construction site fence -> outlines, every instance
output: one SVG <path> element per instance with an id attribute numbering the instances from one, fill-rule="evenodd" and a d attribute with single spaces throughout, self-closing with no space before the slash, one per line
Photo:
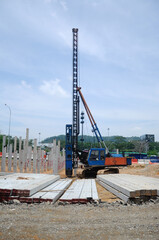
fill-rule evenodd
<path id="1" fill-rule="evenodd" d="M 159 160 L 147 159 L 132 159 L 131 162 L 132 160 L 132 164 L 159 164 Z"/>

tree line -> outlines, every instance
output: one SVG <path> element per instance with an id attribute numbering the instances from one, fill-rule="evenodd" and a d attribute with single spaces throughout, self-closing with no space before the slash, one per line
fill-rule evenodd
<path id="1" fill-rule="evenodd" d="M 6 136 L 6 147 L 8 144 L 8 142 L 13 145 L 13 148 L 11 149 L 14 149 L 14 139 L 11 135 L 9 140 L 8 136 Z M 4 135 L 0 135 L 0 152 L 2 152 L 3 138 Z M 33 139 L 30 139 L 28 143 L 29 146 L 33 146 Z M 17 150 L 19 150 L 19 138 L 17 138 Z M 24 142 L 22 140 L 22 148 L 25 147 L 23 146 Z"/>
<path id="2" fill-rule="evenodd" d="M 116 149 L 119 149 L 120 152 L 132 152 L 145 153 L 145 152 L 149 155 L 159 155 L 159 142 L 147 142 L 141 141 L 139 137 L 131 137 L 115 136 L 111 136 L 109 137 L 103 137 L 103 139 L 110 152 L 116 151 Z M 99 143 L 97 143 L 96 138 L 91 136 L 84 135 L 83 138 L 83 142 L 81 136 L 78 137 L 78 146 L 79 150 L 88 149 L 95 147 L 100 147 Z M 58 135 L 60 136 L 55 136 L 47 138 L 44 141 L 43 139 L 43 144 L 48 143 L 52 143 L 54 138 L 61 141 L 61 146 L 62 148 L 65 147 L 65 135 Z"/>
<path id="3" fill-rule="evenodd" d="M 117 148 L 121 152 L 136 152 L 141 153 L 145 152 L 149 155 L 159 155 L 159 142 L 150 142 L 146 143 L 143 141 L 141 141 L 139 137 L 130 137 L 116 136 L 113 136 L 109 137 L 103 137 L 103 139 L 110 152 L 116 151 Z M 99 143 L 97 142 L 95 137 L 84 135 L 83 137 L 84 141 L 81 141 L 81 136 L 79 136 L 78 140 L 78 144 L 79 150 L 88 149 L 95 147 L 100 147 Z M 60 140 L 61 144 L 61 148 L 65 148 L 65 135 L 57 135 L 59 136 L 54 136 L 46 139 L 44 140 L 40 143 L 44 149 L 44 150 L 49 151 L 49 149 L 47 145 L 47 143 L 53 143 L 53 139 Z M 3 135 L 0 135 L 0 153 L 2 150 Z M 10 143 L 14 145 L 14 138 L 10 136 Z M 29 146 L 33 146 L 33 139 L 29 139 Z M 17 138 L 17 151 L 19 148 L 19 138 Z M 6 146 L 8 143 L 8 136 L 6 136 Z M 23 141 L 22 143 L 22 148 L 23 146 Z"/>

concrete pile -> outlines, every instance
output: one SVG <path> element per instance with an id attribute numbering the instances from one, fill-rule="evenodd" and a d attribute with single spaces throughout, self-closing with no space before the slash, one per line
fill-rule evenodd
<path id="1" fill-rule="evenodd" d="M 62 179 L 57 175 L 39 174 L 23 173 L 5 174 L 1 173 L 0 178 L 0 202 L 6 201 L 17 200 L 21 202 L 32 203 L 39 203 L 47 201 L 54 203 L 60 198 L 60 202 L 79 203 L 95 202 L 99 200 L 96 185 L 95 179 L 89 179 L 75 180 L 71 186 L 70 185 L 72 181 L 71 179 Z"/>
<path id="2" fill-rule="evenodd" d="M 99 175 L 97 176 L 97 180 L 99 183 L 101 185 L 106 189 L 121 199 L 125 202 L 131 201 L 135 202 L 139 202 L 144 201 L 155 198 L 159 195 L 159 179 L 142 176 L 125 174 L 112 174 L 108 175 Z"/>
<path id="3" fill-rule="evenodd" d="M 0 177 L 0 201 L 7 201 L 13 199 L 19 199 L 22 197 L 29 197 L 53 183 L 60 179 L 61 178 L 57 175 L 39 174 L 19 173 L 15 173 L 17 174 L 12 174 L 1 176 Z"/>
<path id="4" fill-rule="evenodd" d="M 50 151 L 48 155 L 46 155 L 46 151 L 42 150 L 40 146 L 37 146 L 37 139 L 34 139 L 34 147 L 30 146 L 29 145 L 29 130 L 27 127 L 26 132 L 26 137 L 24 141 L 20 136 L 19 141 L 19 146 L 17 149 L 17 137 L 14 137 L 14 150 L 12 144 L 9 145 L 11 146 L 6 146 L 6 136 L 3 136 L 2 153 L 2 158 L 0 168 L 2 173 L 7 171 L 16 173 L 20 171 L 21 173 L 25 172 L 25 173 L 29 172 L 30 173 L 43 173 L 49 171 L 54 174 L 58 174 L 58 171 L 60 171 L 64 168 L 65 164 L 65 153 L 64 148 L 61 152 L 60 149 L 60 141 L 56 142 L 56 139 L 53 140 Z"/>
<path id="5" fill-rule="evenodd" d="M 80 203 L 95 202 L 99 200 L 97 191 L 96 184 L 94 179 L 81 179 L 83 180 L 78 180 L 74 181 L 72 185 L 68 189 L 60 199 L 61 202 L 78 203 Z"/>
<path id="6" fill-rule="evenodd" d="M 31 196 L 27 198 L 23 197 L 20 198 L 20 202 L 35 203 L 39 203 L 48 201 L 54 203 L 58 200 L 65 191 L 68 188 L 72 181 L 71 179 L 60 179 L 55 182 L 47 187 L 39 191 Z"/>

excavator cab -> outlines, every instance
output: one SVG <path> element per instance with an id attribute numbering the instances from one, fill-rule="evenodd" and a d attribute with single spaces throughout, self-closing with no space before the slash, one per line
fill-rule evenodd
<path id="1" fill-rule="evenodd" d="M 89 166 L 94 166 L 98 165 L 102 166 L 100 165 L 105 165 L 105 148 L 93 148 L 91 149 L 90 150 L 88 156 L 87 162 Z"/>

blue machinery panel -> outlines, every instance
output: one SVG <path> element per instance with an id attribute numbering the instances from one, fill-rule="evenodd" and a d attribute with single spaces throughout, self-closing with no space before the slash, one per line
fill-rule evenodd
<path id="1" fill-rule="evenodd" d="M 66 141 L 65 150 L 66 158 L 65 156 L 66 160 L 66 175 L 69 177 L 73 176 L 72 175 L 72 167 L 73 169 L 72 162 L 72 125 L 68 124 L 66 126 Z"/>
<path id="2" fill-rule="evenodd" d="M 103 148 L 93 148 L 91 149 L 90 149 L 88 158 L 88 162 L 89 166 L 104 166 L 105 164 L 105 149 Z"/>

